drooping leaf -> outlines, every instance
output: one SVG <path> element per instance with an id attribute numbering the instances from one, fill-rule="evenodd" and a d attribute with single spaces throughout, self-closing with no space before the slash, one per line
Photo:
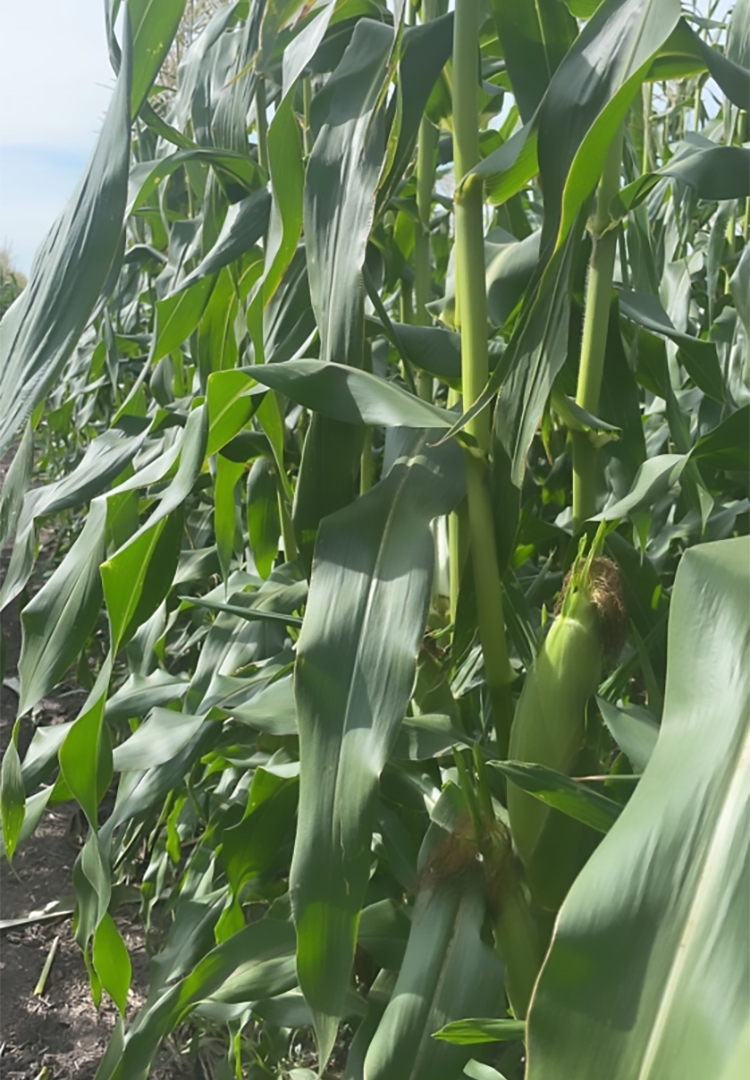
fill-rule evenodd
<path id="1" fill-rule="evenodd" d="M 462 493 L 463 463 L 455 444 L 427 452 L 421 434 L 385 479 L 355 504 L 324 521 L 317 543 L 311 590 L 298 648 L 295 681 L 300 737 L 300 808 L 291 879 L 293 909 L 298 937 L 297 965 L 301 988 L 313 1010 L 322 1061 L 330 1055 L 352 966 L 358 918 L 369 873 L 369 847 L 379 775 L 391 751 L 410 692 L 428 603 L 434 553 L 429 521 L 452 507 Z"/>
<path id="2" fill-rule="evenodd" d="M 26 713 L 57 684 L 77 657 L 92 631 L 101 607 L 102 594 L 99 567 L 106 553 L 105 542 L 106 507 L 104 500 L 93 500 L 85 526 L 68 554 L 42 588 L 24 608 L 21 615 L 23 630 L 22 648 L 18 666 L 21 685 L 19 714 Z"/>

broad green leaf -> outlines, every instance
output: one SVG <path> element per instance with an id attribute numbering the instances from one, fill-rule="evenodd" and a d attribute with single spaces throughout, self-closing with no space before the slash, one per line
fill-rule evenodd
<path id="1" fill-rule="evenodd" d="M 397 131 L 397 140 L 389 170 L 379 192 L 379 203 L 384 203 L 400 181 L 413 156 L 421 120 L 433 87 L 451 54 L 453 35 L 453 13 L 428 20 L 419 26 L 409 26 L 404 30 L 397 76 L 398 115 L 393 125 Z"/>
<path id="2" fill-rule="evenodd" d="M 260 689 L 245 703 L 236 704 L 232 701 L 225 702 L 226 708 L 234 718 L 254 729 L 279 736 L 292 735 L 296 736 L 298 732 L 296 707 L 291 676 L 285 676 Z"/>
<path id="3" fill-rule="evenodd" d="M 256 380 L 246 371 L 242 370 L 215 371 L 209 376 L 207 386 L 207 398 L 209 418 L 209 428 L 206 455 L 211 456 L 220 450 L 239 433 L 257 409 L 263 392 L 257 386 Z"/>
<path id="4" fill-rule="evenodd" d="M 495 435 L 505 450 L 511 462 L 511 480 L 517 487 L 521 487 L 527 454 L 555 379 L 567 356 L 567 331 L 570 309 L 570 276 L 575 246 L 572 232 L 561 249 L 557 251 L 543 273 L 535 297 L 523 322 L 513 335 L 501 364 L 490 378 L 489 384 L 472 410 L 464 414 L 462 425 L 473 412 L 485 406 L 501 381 L 503 374 L 507 373 L 495 413 Z"/>
<path id="5" fill-rule="evenodd" d="M 102 594 L 99 567 L 106 554 L 105 540 L 106 504 L 102 498 L 93 501 L 84 527 L 69 552 L 42 588 L 22 610 L 23 642 L 18 666 L 21 686 L 19 714 L 25 714 L 44 697 L 60 680 L 81 651 L 94 627 L 101 608 Z"/>
<path id="6" fill-rule="evenodd" d="M 499 771 L 517 786 L 537 798 L 545 804 L 598 831 L 607 833 L 622 812 L 620 804 L 597 792 L 588 785 L 542 765 L 511 761 L 490 762 L 491 766 Z"/>
<path id="7" fill-rule="evenodd" d="M 70 791 L 80 804 L 86 815 L 93 835 L 98 831 L 98 807 L 109 785 L 112 775 L 112 752 L 108 730 L 104 722 L 104 707 L 112 669 L 112 654 L 109 654 L 100 671 L 95 684 L 79 715 L 68 732 L 59 752 L 61 770 Z"/>
<path id="8" fill-rule="evenodd" d="M 43 816 L 51 797 L 53 787 L 48 786 L 25 800 L 25 811 L 17 838 L 16 847 L 22 844 L 33 835 Z M 49 906 L 50 910 L 38 912 L 36 916 L 32 912 L 28 917 L 29 922 L 44 921 L 48 918 L 52 919 L 60 917 L 53 912 L 59 909 L 65 909 L 66 905 L 53 900 Z M 16 816 L 15 821 L 11 810 L 10 832 L 11 836 L 11 847 L 7 850 L 4 842 L 0 836 L 0 857 L 5 856 L 11 860 L 14 852 L 12 844 L 12 837 L 16 827 L 17 818 L 21 816 L 16 809 Z M 16 925 L 26 925 L 26 917 L 19 920 L 12 919 L 6 920 L 0 920 L 0 930 L 11 929 Z M 20 787 L 19 795 L 15 805 L 20 805 Z M 0 788 L 2 781 L 2 777 L 0 773 Z M 65 913 L 72 912 L 72 907 Z"/>
<path id="9" fill-rule="evenodd" d="M 127 5 L 132 25 L 133 43 L 133 68 L 131 98 L 131 114 L 133 118 L 137 116 L 171 46 L 185 7 L 185 0 L 129 0 Z"/>
<path id="10" fill-rule="evenodd" d="M 101 565 L 101 573 L 110 624 L 113 652 L 117 652 L 121 645 L 158 607 L 170 589 L 178 561 L 182 535 L 182 505 L 191 491 L 204 463 L 208 432 L 208 410 L 202 405 L 190 413 L 180 445 L 180 461 L 176 475 L 163 494 L 148 520 L 127 544 Z"/>
<path id="11" fill-rule="evenodd" d="M 0 611 L 19 594 L 28 581 L 34 564 L 37 520 L 42 517 L 85 504 L 109 486 L 128 465 L 141 447 L 145 439 L 149 422 L 131 417 L 124 417 L 117 424 L 91 442 L 78 465 L 60 480 L 41 488 L 33 489 L 27 493 L 19 519 L 13 551 L 5 580 L 0 591 Z"/>
<path id="12" fill-rule="evenodd" d="M 595 516 L 592 520 L 613 521 L 633 514 L 641 510 L 650 510 L 662 496 L 666 494 L 678 482 L 687 462 L 687 457 L 677 454 L 664 454 L 651 458 L 644 462 L 639 470 L 631 490 L 627 495 L 607 506 L 600 514 Z"/>
<path id="13" fill-rule="evenodd" d="M 132 973 L 130 958 L 126 947 L 112 917 L 107 913 L 96 928 L 93 941 L 93 964 L 102 985 L 117 1006 L 121 1015 L 125 1015 Z"/>
<path id="14" fill-rule="evenodd" d="M 750 669 L 746 663 L 750 593 L 750 542 L 744 537 L 690 548 L 678 566 L 670 613 L 667 685 L 661 733 L 645 773 L 619 820 L 576 880 L 562 908 L 528 1017 L 529 1079 L 540 1080 L 571 1074 L 582 1080 L 600 1077 L 603 1060 L 613 1080 L 671 1078 L 708 1074 L 727 1080 L 738 1080 L 744 1074 L 750 1010 L 750 955 L 747 949 L 747 878 L 750 868 L 747 827 L 749 780 Z M 723 1007 L 706 1009 L 719 991 Z"/>
<path id="15" fill-rule="evenodd" d="M 746 405 L 727 416 L 715 429 L 698 439 L 689 456 L 692 461 L 698 461 L 714 468 L 746 473 L 750 468 L 750 405 Z"/>
<path id="16" fill-rule="evenodd" d="M 216 242 L 194 270 L 189 273 L 177 286 L 175 292 L 179 295 L 182 291 L 201 279 L 215 274 L 251 250 L 256 243 L 265 235 L 268 225 L 271 208 L 271 196 L 267 188 L 262 188 L 246 198 L 230 206 Z"/>
<path id="17" fill-rule="evenodd" d="M 130 144 L 130 112 L 131 74 L 130 19 L 126 14 L 123 63 L 112 100 L 91 160 L 69 203 L 47 235 L 33 261 L 27 286 L 0 323 L 0 381 L 4 390 L 0 412 L 0 454 L 4 453 L 22 424 L 44 398 L 59 377 L 107 283 L 120 252 L 127 185 Z"/>
<path id="18" fill-rule="evenodd" d="M 258 287 L 261 292 L 264 308 L 275 293 L 294 255 L 302 232 L 304 183 L 303 149 L 299 127 L 293 109 L 293 98 L 289 96 L 284 98 L 275 114 L 268 131 L 268 152 L 273 201 L 265 253 L 264 273 Z"/>
<path id="19" fill-rule="evenodd" d="M 181 698 L 186 692 L 188 681 L 184 676 L 172 675 L 158 668 L 149 675 L 132 674 L 107 701 L 105 715 L 109 722 L 116 723 L 121 720 L 143 717 L 155 707 L 164 707 Z"/>
<path id="20" fill-rule="evenodd" d="M 317 50 L 325 35 L 336 6 L 336 0 L 323 0 L 314 11 L 310 19 L 283 52 L 282 63 L 283 80 L 282 95 L 285 98 L 307 66 Z"/>
<path id="21" fill-rule="evenodd" d="M 4 754 L 0 771 L 0 808 L 2 819 L 2 836 L 4 852 L 10 863 L 20 839 L 27 811 L 25 790 L 17 744 L 20 722 L 17 720 L 13 728 L 11 738 Z"/>
<path id="22" fill-rule="evenodd" d="M 84 951 L 84 958 L 92 987 L 92 994 L 101 999 L 101 985 L 92 966 L 88 953 L 88 947 L 97 927 L 106 916 L 109 908 L 112 896 L 112 885 L 110 873 L 108 854 L 102 845 L 96 829 L 92 828 L 76 861 L 73 873 L 76 901 L 77 924 L 75 928 L 76 941 Z"/>
<path id="23" fill-rule="evenodd" d="M 317 543 L 311 589 L 298 647 L 295 681 L 300 737 L 300 808 L 291 879 L 293 910 L 298 936 L 297 966 L 301 988 L 314 1013 L 321 1060 L 326 1060 L 333 1044 L 353 961 L 358 919 L 369 874 L 371 833 L 379 775 L 391 751 L 412 688 L 416 656 L 423 633 L 432 576 L 434 545 L 428 522 L 451 509 L 462 495 L 463 463 L 459 449 L 452 443 L 428 452 L 423 435 L 416 438 L 388 476 L 357 502 L 323 522 Z"/>
<path id="24" fill-rule="evenodd" d="M 667 79 L 696 74 L 707 71 L 734 105 L 743 110 L 750 94 L 750 75 L 746 62 L 739 58 L 742 50 L 736 48 L 737 42 L 735 37 L 735 51 L 726 55 L 717 48 L 712 48 L 687 22 L 685 18 L 681 18 L 674 30 L 655 57 L 648 75 L 649 80 Z"/>
<path id="25" fill-rule="evenodd" d="M 577 36 L 577 26 L 564 4 L 558 0 L 540 0 L 534 3 L 516 2 L 512 0 L 492 0 L 491 6 L 514 95 L 522 121 L 526 123 L 531 118 L 541 101 L 553 75 Z"/>
<path id="26" fill-rule="evenodd" d="M 236 513 L 235 490 L 238 481 L 245 469 L 244 464 L 233 462 L 220 454 L 216 460 L 216 473 L 214 495 L 214 530 L 220 566 L 224 580 L 228 577 L 233 554 L 236 528 Z"/>
<path id="27" fill-rule="evenodd" d="M 473 1045 L 477 1044 L 507 1041 L 524 1038 L 526 1027 L 525 1021 L 506 1019 L 468 1019 L 455 1021 L 446 1025 L 434 1034 L 434 1038 L 461 1045 Z"/>
<path id="28" fill-rule="evenodd" d="M 156 192 L 160 184 L 177 170 L 193 163 L 219 168 L 250 194 L 260 186 L 260 177 L 256 164 L 247 156 L 233 151 L 206 147 L 179 150 L 157 161 L 140 162 L 131 169 L 129 180 L 127 216 L 131 216 L 149 201 Z"/>
<path id="29" fill-rule="evenodd" d="M 267 457 L 259 457 L 254 462 L 249 472 L 247 484 L 247 517 L 248 535 L 255 565 L 259 574 L 265 579 L 269 576 L 279 549 L 280 526 L 277 489 L 276 481 Z"/>
<path id="30" fill-rule="evenodd" d="M 221 860 L 226 870 L 233 894 L 237 897 L 246 881 L 269 870 L 278 859 L 283 843 L 291 840 L 298 799 L 298 780 L 296 776 L 280 776 L 258 767 L 254 772 L 244 816 L 236 825 L 223 831 L 222 836 Z"/>
<path id="31" fill-rule="evenodd" d="M 203 607 L 210 611 L 225 612 L 232 614 L 249 621 L 274 621 L 284 625 L 301 626 L 303 621 L 295 616 L 280 613 L 276 611 L 257 608 L 252 605 L 253 597 L 245 594 L 234 597 L 235 603 L 223 603 L 219 601 L 186 597 L 181 597 L 182 600 L 198 607 Z M 241 606 L 241 601 L 247 600 L 247 606 Z"/>
<path id="32" fill-rule="evenodd" d="M 398 971 L 402 964 L 412 922 L 403 907 L 392 900 L 386 899 L 364 907 L 359 920 L 358 935 L 358 946 L 366 951 L 378 967 Z"/>
<path id="33" fill-rule="evenodd" d="M 636 772 L 641 772 L 646 768 L 655 747 L 659 732 L 659 726 L 650 714 L 640 706 L 620 707 L 601 697 L 596 697 L 605 723 L 620 749 L 626 754 Z"/>
<path id="34" fill-rule="evenodd" d="M 101 564 L 101 575 L 110 625 L 111 646 L 115 653 L 160 605 L 170 588 L 178 560 L 183 530 L 182 513 L 174 512 L 166 518 L 162 517 L 146 530 L 142 530 L 122 549 Z"/>
<path id="35" fill-rule="evenodd" d="M 718 146 L 693 132 L 686 136 L 684 143 L 678 147 L 669 162 L 654 172 L 643 175 L 623 189 L 614 205 L 615 210 L 628 211 L 639 204 L 664 176 L 676 178 L 694 189 L 698 198 L 710 201 L 718 201 L 746 197 L 750 192 L 750 180 L 747 175 L 750 168 L 750 151 L 737 146 Z"/>
<path id="36" fill-rule="evenodd" d="M 145 770 L 168 762 L 187 746 L 193 738 L 206 717 L 191 715 L 156 706 L 150 713 L 145 722 L 138 727 L 132 735 L 114 749 L 112 757 L 114 771 Z"/>
<path id="37" fill-rule="evenodd" d="M 156 317 L 151 362 L 154 363 L 178 349 L 185 343 L 197 326 L 209 301 L 215 280 L 209 276 L 203 276 L 194 281 L 190 286 L 182 288 L 176 293 L 156 302 Z"/>
<path id="38" fill-rule="evenodd" d="M 304 223 L 311 299 L 321 339 L 321 359 L 361 367 L 364 332 L 364 315 L 361 274 L 374 211 L 376 189 L 385 151 L 384 116 L 379 108 L 393 43 L 392 29 L 365 18 L 358 22 L 341 63 L 316 98 L 314 122 L 319 130 L 307 167 L 304 203 Z"/>
<path id="39" fill-rule="evenodd" d="M 480 937 L 486 913 L 484 877 L 477 868 L 468 867 L 441 881 L 440 866 L 435 865 L 432 880 L 428 877 L 417 897 L 407 949 L 394 991 L 365 1057 L 365 1074 L 369 1080 L 453 1080 L 471 1056 L 470 1050 L 435 1040 L 433 1034 L 452 1020 L 497 1007 L 502 983 L 502 966 L 494 952 Z"/>
<path id="40" fill-rule="evenodd" d="M 320 359 L 362 368 L 364 348 L 364 310 L 362 271 L 375 208 L 376 193 L 386 149 L 385 117 L 382 96 L 394 41 L 393 29 L 371 19 L 360 19 L 339 65 L 315 100 L 310 122 L 317 135 L 307 166 L 304 201 L 304 225 L 310 296 L 321 340 Z M 315 416 L 307 433 L 296 490 L 293 517 L 296 541 L 305 564 L 309 567 L 316 535 L 322 518 L 348 504 L 355 495 L 363 433 L 322 415 Z"/>
<path id="41" fill-rule="evenodd" d="M 540 108 L 538 124 L 539 135 L 538 156 L 541 183 L 545 198 L 543 252 L 552 241 L 559 247 L 572 227 L 581 208 L 600 178 L 609 146 L 648 70 L 652 57 L 674 29 L 680 17 L 680 6 L 677 0 L 605 0 L 590 19 L 556 70 Z"/>
<path id="42" fill-rule="evenodd" d="M 693 381 L 706 393 L 717 401 L 724 403 L 726 394 L 714 344 L 678 331 L 656 295 L 640 294 L 622 290 L 620 294 L 620 310 L 625 317 L 648 330 L 668 338 L 680 346 L 680 356 Z"/>
<path id="43" fill-rule="evenodd" d="M 326 417 L 351 424 L 379 424 L 396 427 L 429 428 L 449 428 L 455 419 L 454 415 L 369 372 L 332 362 L 308 359 L 300 359 L 246 369 L 258 382 L 281 392 L 292 400 Z"/>

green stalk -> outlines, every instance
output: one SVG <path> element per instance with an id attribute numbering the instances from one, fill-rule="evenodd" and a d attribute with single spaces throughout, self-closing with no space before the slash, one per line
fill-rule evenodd
<path id="1" fill-rule="evenodd" d="M 487 311 L 485 276 L 482 179 L 469 173 L 479 160 L 478 105 L 478 50 L 479 0 L 459 0 L 455 11 L 453 57 L 454 156 L 456 185 L 455 206 L 457 315 L 461 337 L 463 406 L 465 410 L 476 401 L 488 380 Z M 510 687 L 515 677 L 508 658 L 502 602 L 502 591 L 497 557 L 487 462 L 490 449 L 490 424 L 487 409 L 471 419 L 465 431 L 476 440 L 479 453 L 466 455 L 469 545 L 473 563 L 479 635 L 485 662 L 485 673 L 492 704 L 500 755 L 507 748 L 512 710 Z"/>
<path id="2" fill-rule="evenodd" d="M 263 76 L 258 76 L 256 91 L 256 121 L 258 145 L 258 160 L 260 165 L 265 171 L 268 167 L 267 128 L 267 109 L 265 84 Z"/>
<path id="3" fill-rule="evenodd" d="M 311 77 L 307 76 L 303 80 L 303 137 L 304 153 L 306 157 L 309 157 L 312 147 L 310 124 L 310 116 L 312 100 L 312 94 Z"/>
<path id="4" fill-rule="evenodd" d="M 414 292 L 417 325 L 428 326 L 432 323 L 427 306 L 431 299 L 432 288 L 430 254 L 430 222 L 439 135 L 438 129 L 424 116 L 419 128 L 417 163 L 417 200 L 418 220 L 415 231 L 414 268 L 415 273 Z M 427 372 L 420 372 L 417 383 L 419 397 L 431 402 L 433 394 L 433 379 Z"/>
<path id="5" fill-rule="evenodd" d="M 593 243 L 586 293 L 584 323 L 576 398 L 576 403 L 593 416 L 598 412 L 606 347 L 617 236 L 617 228 L 609 228 L 611 223 L 609 208 L 619 188 L 623 134 L 622 125 L 612 141 L 598 188 L 596 207 L 591 228 Z M 583 522 L 596 512 L 596 467 L 597 451 L 587 432 L 572 432 L 573 450 L 573 531 L 578 530 Z"/>

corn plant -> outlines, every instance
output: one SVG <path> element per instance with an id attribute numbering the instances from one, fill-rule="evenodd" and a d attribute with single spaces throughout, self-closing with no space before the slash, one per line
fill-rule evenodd
<path id="1" fill-rule="evenodd" d="M 750 3 L 681 10 L 676 0 L 465 0 L 386 4 L 383 0 L 237 1 L 218 7 L 200 33 L 183 0 L 104 2 L 116 88 L 93 155 L 74 197 L 37 254 L 27 286 L 0 324 L 0 448 L 13 454 L 2 494 L 0 533 L 12 547 L 0 603 L 21 608 L 18 715 L 2 766 L 2 836 L 9 861 L 52 805 L 77 804 L 88 826 L 74 872 L 74 923 L 96 1002 L 106 993 L 121 1011 L 98 1080 L 143 1078 L 168 1035 L 214 1068 L 217 1032 L 226 1076 L 311 1076 L 382 1080 L 743 1077 L 750 1048 L 747 831 L 750 337 Z M 147 1004 L 126 1018 L 132 968 L 117 924 L 119 902 L 135 885 L 152 954 Z M 72 679 L 89 695 L 72 721 L 45 727 L 40 702 Z M 65 522 L 64 535 L 44 576 L 37 561 L 40 526 Z"/>

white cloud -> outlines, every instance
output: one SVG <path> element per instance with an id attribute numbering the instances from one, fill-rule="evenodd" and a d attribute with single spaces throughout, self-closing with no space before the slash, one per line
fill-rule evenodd
<path id="1" fill-rule="evenodd" d="M 34 253 L 71 194 L 93 148 L 111 96 L 114 81 L 106 41 L 103 0 L 37 0 L 33 3 L 0 0 L 0 211 L 0 245 L 9 247 L 17 267 L 27 273 Z"/>

